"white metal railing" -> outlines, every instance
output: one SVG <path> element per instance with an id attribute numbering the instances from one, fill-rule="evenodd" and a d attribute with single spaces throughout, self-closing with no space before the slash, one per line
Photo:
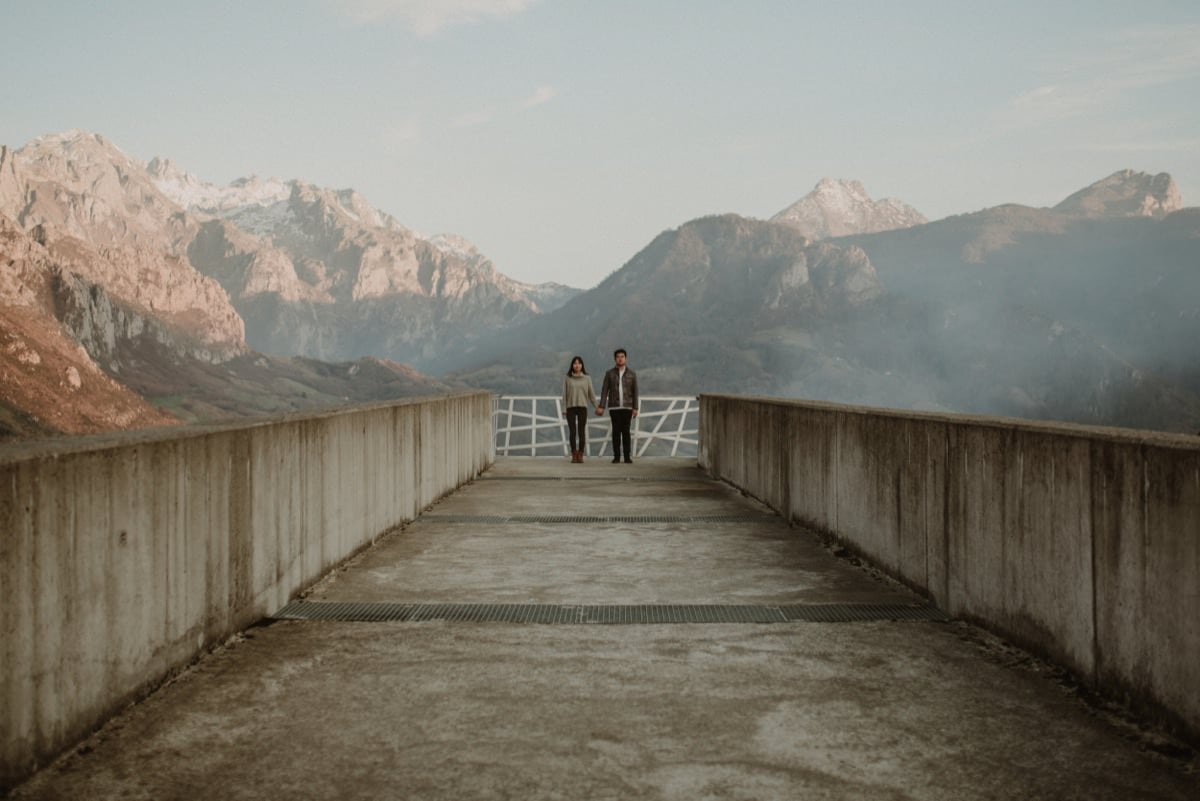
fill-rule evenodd
<path id="1" fill-rule="evenodd" d="M 567 456 L 569 452 L 567 426 L 560 396 L 505 395 L 496 397 L 493 404 L 493 425 L 497 456 Z M 694 457 L 698 455 L 699 403 L 695 396 L 645 396 L 640 399 L 639 413 L 631 425 L 631 443 L 634 456 L 663 456 Z M 586 443 L 588 455 L 599 456 L 611 453 L 611 427 L 608 414 L 597 418 L 589 408 Z"/>

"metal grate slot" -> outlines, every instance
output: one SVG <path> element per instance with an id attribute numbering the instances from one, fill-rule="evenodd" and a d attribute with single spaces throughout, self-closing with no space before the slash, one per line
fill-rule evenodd
<path id="1" fill-rule="evenodd" d="M 319 602 L 298 600 L 290 603 L 273 615 L 271 619 L 354 622 L 424 622 L 433 621 L 487 623 L 592 624 L 612 625 L 649 624 L 785 623 L 796 622 L 835 623 L 886 620 L 947 620 L 946 616 L 935 607 L 898 604 L 838 604 L 781 606 L 708 604 L 594 605 L 498 604 L 428 604 Z"/>
<path id="2" fill-rule="evenodd" d="M 476 481 L 602 481 L 606 483 L 619 481 L 632 482 L 686 482 L 716 484 L 720 483 L 705 476 L 686 477 L 682 476 L 610 476 L 604 475 L 582 476 L 554 476 L 550 475 L 542 476 L 489 476 L 485 474 L 479 477 Z"/>
<path id="3" fill-rule="evenodd" d="M 945 614 L 935 607 L 897 604 L 825 604 L 821 605 L 801 605 L 780 607 L 780 611 L 788 620 L 807 622 L 849 622 L 883 620 L 947 620 Z"/>
<path id="4" fill-rule="evenodd" d="M 780 521 L 779 516 L 766 514 L 661 515 L 618 515 L 610 516 L 588 515 L 474 515 L 429 514 L 420 516 L 419 521 L 460 524 L 488 524 L 523 523 L 546 524 L 677 523 L 738 523 Z"/>

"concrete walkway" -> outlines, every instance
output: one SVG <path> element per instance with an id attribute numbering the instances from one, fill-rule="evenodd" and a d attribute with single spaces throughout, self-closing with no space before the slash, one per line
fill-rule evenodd
<path id="1" fill-rule="evenodd" d="M 366 623 L 287 620 L 249 631 L 122 715 L 71 755 L 16 790 L 16 798 L 78 799 L 822 799 L 1192 799 L 1200 798 L 1200 778 L 1181 761 L 1164 758 L 1066 690 L 1039 664 L 964 624 L 916 620 L 810 623 L 550 624 L 448 621 Z M 831 555 L 814 536 L 767 515 L 766 510 L 679 460 L 646 460 L 633 465 L 509 458 L 313 587 L 306 599 L 315 603 L 808 606 L 822 604 L 922 604 L 907 591 Z"/>

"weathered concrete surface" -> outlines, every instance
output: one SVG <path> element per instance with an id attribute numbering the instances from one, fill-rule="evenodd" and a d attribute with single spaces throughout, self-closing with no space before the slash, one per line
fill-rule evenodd
<path id="1" fill-rule="evenodd" d="M 479 473 L 491 460 L 490 395 L 473 393 L 203 427 L 184 427 L 14 445 L 0 449 L 0 790 L 25 776 L 196 655 L 263 617 L 373 538 L 414 517 L 428 503 Z"/>
<path id="2" fill-rule="evenodd" d="M 561 470 L 555 459 L 504 458 L 483 476 L 434 506 L 400 536 L 388 537 L 349 563 L 353 567 L 313 590 L 310 600 L 493 603 L 722 603 L 771 604 L 854 602 L 914 603 L 920 600 L 898 586 L 870 580 L 864 573 L 834 561 L 814 537 L 801 537 L 769 509 L 710 479 L 685 460 L 642 460 L 631 466 L 595 461 Z M 439 523 L 447 515 L 502 515 L 639 515 L 672 516 L 736 514 L 762 517 L 752 522 L 708 523 Z M 534 483 L 507 478 L 560 471 L 572 478 Z M 497 549 L 502 547 L 507 557 L 498 560 Z"/>
<path id="3" fill-rule="evenodd" d="M 706 395 L 701 398 L 701 463 L 711 472 L 746 490 L 787 517 L 836 536 L 912 586 L 919 587 L 950 613 L 979 621 L 1067 667 L 1107 694 L 1121 698 L 1200 744 L 1200 437 L 943 414 L 916 413 L 774 399 Z"/>
<path id="4" fill-rule="evenodd" d="M 541 626 L 537 625 L 288 623 L 256 631 L 127 714 L 87 745 L 92 750 L 51 769 L 16 794 L 16 798 L 59 799 L 423 799 L 781 799 L 913 799 L 1194 800 L 1197 779 L 1164 769 L 1122 741 L 1049 683 L 993 664 L 946 626 L 925 623 L 770 626 Z"/>
<path id="5" fill-rule="evenodd" d="M 968 625 L 921 622 L 753 625 L 559 625 L 289 622 L 253 629 L 114 721 L 77 752 L 15 791 L 23 799 L 520 799 L 971 799 L 1195 799 L 1200 778 L 1139 749 L 1083 703 L 1037 672 L 1008 666 L 1002 653 Z M 717 482 L 652 480 L 699 471 L 668 462 L 581 468 L 559 460 L 512 459 L 433 507 L 417 522 L 390 536 L 315 587 L 309 597 L 320 599 L 589 601 L 616 603 L 680 600 L 768 603 L 803 595 L 806 601 L 912 599 L 908 592 L 825 554 L 811 533 L 768 522 L 741 532 L 740 525 L 543 526 L 438 524 L 438 515 L 545 514 L 619 506 L 622 514 L 754 513 L 762 508 Z M 623 477 L 638 473 L 642 481 L 496 480 L 503 474 Z"/>

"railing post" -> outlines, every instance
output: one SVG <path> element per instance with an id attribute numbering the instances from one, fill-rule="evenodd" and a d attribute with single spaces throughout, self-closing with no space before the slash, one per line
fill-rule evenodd
<path id="1" fill-rule="evenodd" d="M 568 455 L 569 442 L 568 441 L 566 422 L 562 405 L 562 399 L 556 396 L 553 400 L 555 411 L 555 415 L 559 422 L 560 438 L 562 441 L 562 453 L 564 456 Z"/>

